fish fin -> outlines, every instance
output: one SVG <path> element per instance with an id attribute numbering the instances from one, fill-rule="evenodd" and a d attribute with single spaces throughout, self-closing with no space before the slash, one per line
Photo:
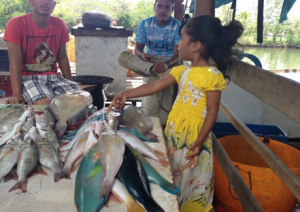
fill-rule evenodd
<path id="1" fill-rule="evenodd" d="M 105 197 L 108 196 L 108 195 L 112 188 L 114 182 L 114 178 L 111 178 L 105 177 L 102 183 L 99 193 L 99 198 Z"/>
<path id="2" fill-rule="evenodd" d="M 23 181 L 24 182 L 18 181 L 9 191 L 9 192 L 19 189 L 23 190 L 21 191 L 25 193 L 27 192 L 27 179 Z"/>
<path id="3" fill-rule="evenodd" d="M 69 179 L 71 179 L 69 175 L 65 176 L 67 175 L 64 175 L 63 171 L 61 172 L 55 173 L 54 176 L 54 181 L 55 183 L 59 181 L 64 178 Z"/>
<path id="4" fill-rule="evenodd" d="M 60 138 L 64 135 L 64 132 L 65 134 L 67 128 L 67 124 L 66 122 L 58 121 L 55 125 L 55 132 L 59 139 Z"/>
<path id="5" fill-rule="evenodd" d="M 159 142 L 158 138 L 147 138 L 146 142 L 148 142 L 159 143 L 160 141 Z"/>
<path id="6" fill-rule="evenodd" d="M 105 204 L 105 205 L 108 209 L 111 202 L 115 202 L 119 204 L 122 204 L 120 200 L 112 194 L 110 192 L 108 199 L 108 200 Z"/>
<path id="7" fill-rule="evenodd" d="M 78 128 L 74 125 L 70 125 L 66 128 L 69 130 L 77 130 Z"/>
<path id="8" fill-rule="evenodd" d="M 48 175 L 43 169 L 41 165 L 39 164 L 37 164 L 35 168 L 36 173 L 39 174 L 44 175 Z"/>
<path id="9" fill-rule="evenodd" d="M 166 167 L 170 165 L 169 161 L 166 160 L 160 157 L 158 157 L 158 159 L 161 165 L 162 165 Z"/>
<path id="10" fill-rule="evenodd" d="M 99 166 L 97 162 L 95 165 L 89 173 L 87 177 L 87 179 L 89 179 L 95 176 L 102 171 L 102 166 Z"/>
<path id="11" fill-rule="evenodd" d="M 156 138 L 159 137 L 155 134 L 151 132 L 147 132 L 145 135 L 145 137 L 150 138 Z"/>
<path id="12" fill-rule="evenodd" d="M 7 174 L 4 178 L 4 183 L 11 181 L 9 180 L 14 180 L 18 181 L 18 176 L 14 168 L 12 168 L 12 170 L 8 173 L 10 174 Z"/>
<path id="13" fill-rule="evenodd" d="M 82 157 L 78 159 L 73 165 L 71 171 L 71 173 L 74 173 L 76 171 L 80 164 L 82 159 Z"/>
<path id="14" fill-rule="evenodd" d="M 70 175 L 70 171 L 65 171 L 67 170 L 63 169 L 61 174 L 62 176 L 62 178 L 69 179 L 71 179 Z M 59 180 L 60 180 L 60 179 L 59 178 Z"/>
<path id="15" fill-rule="evenodd" d="M 141 212 L 145 212 L 145 209 L 140 205 L 133 199 L 131 200 L 133 201 L 128 202 L 126 205 L 127 211 Z"/>

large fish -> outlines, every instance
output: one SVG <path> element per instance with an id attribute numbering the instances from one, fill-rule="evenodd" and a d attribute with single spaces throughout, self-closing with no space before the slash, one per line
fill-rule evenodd
<path id="1" fill-rule="evenodd" d="M 20 146 L 19 143 L 21 138 L 22 140 L 22 135 L 23 134 L 19 133 L 17 134 L 11 138 L 1 150 L 0 153 L 0 181 L 2 180 L 4 176 L 6 176 L 17 163 L 20 150 Z"/>
<path id="2" fill-rule="evenodd" d="M 61 179 L 63 178 L 63 172 L 61 168 L 61 163 L 57 150 L 45 139 L 41 137 L 38 133 L 36 129 L 37 128 L 33 126 L 27 134 L 34 140 L 38 147 L 38 154 L 39 162 L 46 167 L 47 167 L 53 171 L 54 175 L 54 181 L 57 182 Z"/>
<path id="3" fill-rule="evenodd" d="M 142 204 L 143 204 L 144 208 L 149 212 L 157 212 L 164 211 L 152 198 L 149 184 L 146 173 L 141 164 L 135 157 L 131 152 L 131 151 L 128 146 L 127 148 L 128 143 L 125 147 L 124 160 L 122 165 L 117 175 L 117 177 L 125 186 L 131 195 Z"/>
<path id="4" fill-rule="evenodd" d="M 90 93 L 85 91 L 69 91 L 54 97 L 49 106 L 50 111 L 55 117 L 57 121 L 55 127 L 55 131 L 59 138 L 63 136 L 69 124 L 70 125 L 74 125 L 78 123 L 86 120 L 88 116 L 88 107 L 93 101 L 92 97 Z"/>
<path id="5" fill-rule="evenodd" d="M 126 207 L 128 212 L 143 212 L 145 211 L 132 197 L 129 193 L 126 188 L 123 184 L 122 182 L 121 182 L 117 179 L 115 179 L 115 181 L 111 191 L 120 201 L 125 203 Z"/>
<path id="6" fill-rule="evenodd" d="M 21 144 L 21 151 L 20 151 L 18 163 L 17 168 L 18 179 L 17 183 L 8 191 L 10 192 L 17 189 L 21 189 L 23 193 L 24 192 L 27 192 L 27 183 L 29 174 L 32 172 L 37 164 L 38 160 L 38 150 L 36 145 L 33 140 L 29 137 L 27 137 Z"/>
<path id="7" fill-rule="evenodd" d="M 150 134 L 151 132 L 149 132 L 145 135 L 142 134 L 136 130 L 134 128 L 123 125 L 118 125 L 117 128 L 117 130 L 121 130 L 126 131 L 134 135 L 140 139 L 144 141 L 151 142 L 159 142 L 158 137 L 157 135 L 156 137 L 156 135 L 152 133 L 153 134 Z M 148 136 L 149 134 L 151 135 L 150 136 Z"/>
<path id="8" fill-rule="evenodd" d="M 109 126 L 105 125 L 104 124 L 102 131 L 101 137 L 98 141 L 98 151 L 100 162 L 101 162 L 105 178 L 104 178 L 100 191 L 100 198 L 103 197 L 107 196 L 111 190 L 112 187 L 114 182 L 114 179 L 123 161 L 123 157 L 125 145 L 125 141 L 118 136 Z"/>
<path id="9" fill-rule="evenodd" d="M 99 198 L 99 192 L 104 176 L 98 154 L 97 147 L 98 143 L 95 146 L 90 148 L 83 157 L 77 172 L 75 182 L 75 190 L 74 194 L 76 206 L 79 212 L 98 212 L 108 199 L 108 195 L 102 198 Z"/>
<path id="10" fill-rule="evenodd" d="M 149 146 L 148 146 L 138 138 L 134 135 L 126 131 L 119 130 L 118 129 L 117 134 L 122 138 L 134 148 L 140 152 L 144 155 L 149 157 L 160 162 L 160 164 L 164 166 L 168 166 L 169 164 L 170 163 L 161 156 L 165 154 L 162 152 L 160 152 L 155 150 Z"/>
<path id="11" fill-rule="evenodd" d="M 151 119 L 140 109 L 136 107 L 131 105 L 126 105 L 128 106 L 125 106 L 120 116 L 120 123 L 121 125 L 125 125 L 133 128 L 140 132 L 140 133 L 144 135 L 149 132 L 153 129 L 153 124 Z"/>
<path id="12" fill-rule="evenodd" d="M 173 184 L 168 181 L 159 174 L 144 157 L 139 152 L 129 145 L 127 146 L 130 148 L 131 152 L 139 161 L 142 165 L 147 174 L 147 177 L 150 182 L 158 185 L 164 190 L 174 195 L 180 193 L 180 190 Z"/>

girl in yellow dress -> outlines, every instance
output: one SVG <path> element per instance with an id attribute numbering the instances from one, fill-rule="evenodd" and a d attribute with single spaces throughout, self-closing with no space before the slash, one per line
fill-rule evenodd
<path id="1" fill-rule="evenodd" d="M 223 27 L 219 19 L 211 16 L 199 16 L 189 20 L 182 30 L 181 35 L 181 40 L 179 44 L 179 51 L 181 60 L 191 61 L 191 67 L 183 65 L 173 68 L 168 76 L 155 82 L 146 84 L 134 89 L 124 91 L 116 95 L 109 107 L 123 108 L 127 99 L 144 96 L 156 93 L 176 83 L 179 85 L 178 94 L 168 118 L 167 124 L 164 132 L 168 147 L 168 154 L 172 168 L 176 186 L 180 188 L 181 192 L 179 199 L 181 206 L 181 211 L 186 211 L 209 212 L 212 208 L 212 203 L 214 186 L 211 130 L 216 120 L 219 109 L 221 91 L 226 89 L 226 84 L 224 75 L 231 58 L 231 49 L 236 43 L 243 31 L 243 27 L 239 21 L 233 21 Z M 211 66 L 208 62 L 208 58 L 212 58 L 216 65 L 216 67 Z"/>

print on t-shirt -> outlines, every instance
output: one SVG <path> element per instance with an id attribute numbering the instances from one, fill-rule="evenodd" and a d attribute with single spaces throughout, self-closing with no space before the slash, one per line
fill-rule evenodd
<path id="1" fill-rule="evenodd" d="M 48 72 L 55 71 L 55 61 L 56 57 L 55 57 L 57 49 L 56 47 L 56 43 L 55 36 L 40 37 L 34 36 L 28 36 L 27 39 L 28 39 L 27 46 L 27 50 L 25 54 L 25 61 L 29 61 L 31 63 L 25 63 L 25 71 L 30 72 Z M 53 45 L 49 47 L 49 43 Z M 53 53 L 55 50 L 55 54 Z"/>

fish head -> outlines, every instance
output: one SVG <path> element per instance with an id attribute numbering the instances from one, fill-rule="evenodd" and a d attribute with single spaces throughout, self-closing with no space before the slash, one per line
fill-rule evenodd
<path id="1" fill-rule="evenodd" d="M 103 126 L 103 122 L 99 121 L 95 121 L 93 122 L 92 123 L 92 132 L 95 138 L 98 139 L 100 138 Z"/>

